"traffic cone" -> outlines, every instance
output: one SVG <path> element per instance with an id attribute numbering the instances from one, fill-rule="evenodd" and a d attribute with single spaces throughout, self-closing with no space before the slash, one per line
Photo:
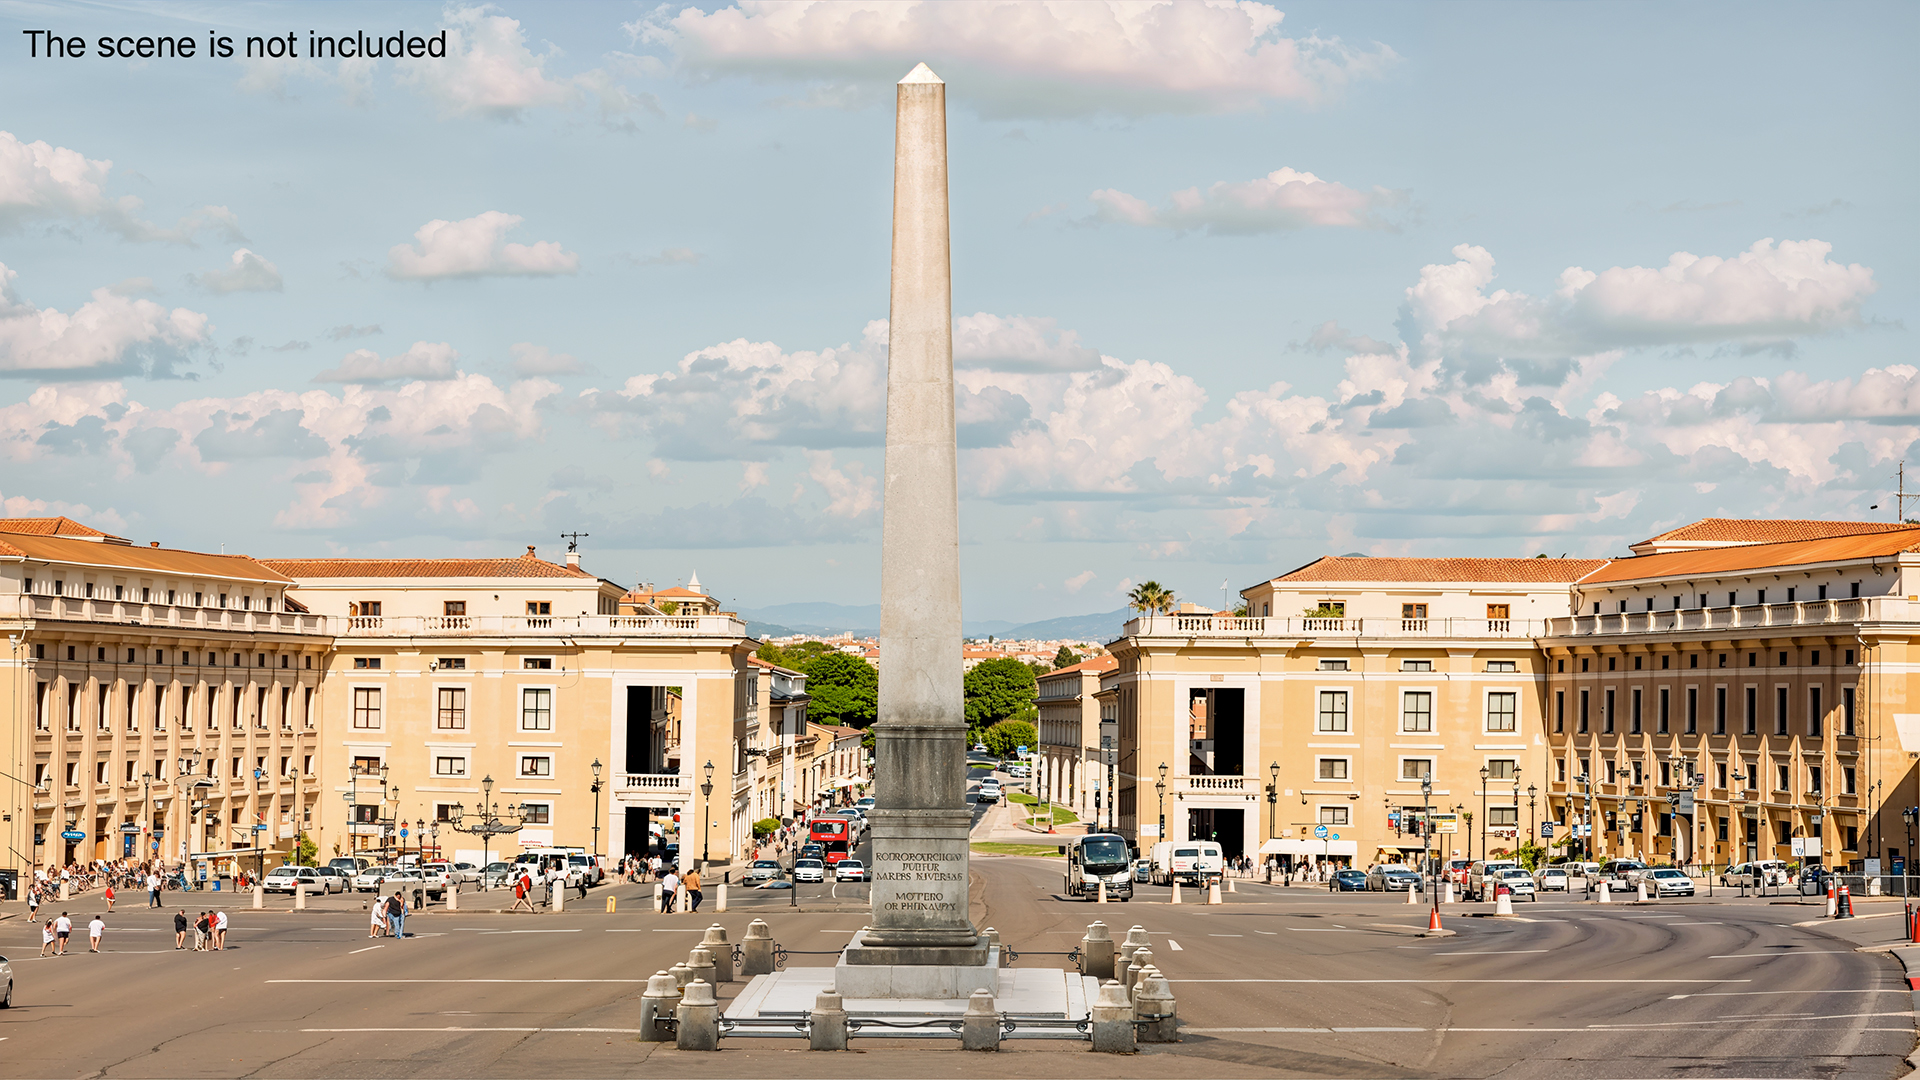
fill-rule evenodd
<path id="1" fill-rule="evenodd" d="M 1850 894 L 1850 888 L 1843 883 L 1839 888 L 1835 918 L 1851 918 L 1855 917 L 1851 907 Z"/>
<path id="2" fill-rule="evenodd" d="M 1442 929 L 1438 908 L 1434 908 L 1430 910 L 1430 916 L 1428 930 L 1433 931 Z"/>
<path id="3" fill-rule="evenodd" d="M 1420 902 L 1419 890 L 1410 886 L 1407 891 L 1407 903 L 1410 905 L 1416 904 Z"/>
<path id="4" fill-rule="evenodd" d="M 1510 916 L 1514 914 L 1512 906 L 1511 892 L 1503 887 L 1498 889 L 1496 893 L 1496 916 Z"/>
<path id="5" fill-rule="evenodd" d="M 1647 902 L 1649 898 L 1646 882 L 1643 880 L 1638 883 L 1638 902 L 1643 903 Z"/>

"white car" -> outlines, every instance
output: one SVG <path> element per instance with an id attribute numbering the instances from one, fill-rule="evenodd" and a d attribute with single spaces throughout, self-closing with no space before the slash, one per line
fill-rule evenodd
<path id="1" fill-rule="evenodd" d="M 1564 867 L 1544 867 L 1536 873 L 1536 888 L 1541 891 L 1569 891 L 1570 878 Z"/>
<path id="2" fill-rule="evenodd" d="M 1649 892 L 1658 897 L 1675 896 L 1695 896 L 1695 888 L 1691 879 L 1683 872 L 1677 869 L 1668 867 L 1648 870 L 1641 874 L 1639 881 L 1649 887 Z"/>
<path id="3" fill-rule="evenodd" d="M 1517 899 L 1522 897 L 1534 901 L 1538 900 L 1537 886 L 1533 877 L 1523 868 L 1510 868 L 1497 872 L 1496 888 L 1504 887 Z"/>
<path id="4" fill-rule="evenodd" d="M 792 877 L 794 882 L 808 882 L 819 883 L 824 882 L 825 864 L 821 859 L 797 859 L 793 865 Z"/>
<path id="5" fill-rule="evenodd" d="M 8 961 L 4 956 L 0 956 L 0 977 L 4 977 L 4 990 L 0 990 L 0 1009 L 8 1009 L 12 1006 L 13 987 L 14 983 L 12 970 Z"/>
<path id="6" fill-rule="evenodd" d="M 514 864 L 503 861 L 488 862 L 481 875 L 482 888 L 487 889 L 503 887 L 517 876 L 517 869 Z"/>
<path id="7" fill-rule="evenodd" d="M 835 881 L 869 881 L 868 872 L 861 860 L 845 859 L 836 864 L 835 871 Z"/>
<path id="8" fill-rule="evenodd" d="M 1003 796 L 1003 791 L 1001 786 L 997 781 L 989 780 L 983 782 L 977 790 L 977 801 L 984 803 L 999 802 Z"/>
<path id="9" fill-rule="evenodd" d="M 439 861 L 427 865 L 445 873 L 449 880 L 463 884 L 477 884 L 480 879 L 480 872 L 478 867 L 471 863 Z"/>
<path id="10" fill-rule="evenodd" d="M 330 878 L 322 878 L 313 867 L 284 865 L 270 869 L 261 883 L 264 892 L 294 894 L 300 884 L 304 884 L 310 892 L 330 892 Z"/>
<path id="11" fill-rule="evenodd" d="M 352 889 L 357 892 L 374 892 L 380 889 L 382 881 L 400 872 L 400 868 L 393 865 L 377 865 L 362 871 L 352 879 Z"/>
<path id="12" fill-rule="evenodd" d="M 768 881 L 779 879 L 782 875 L 782 868 L 778 862 L 773 860 L 756 860 L 748 867 L 744 880 L 747 885 L 756 885 Z"/>

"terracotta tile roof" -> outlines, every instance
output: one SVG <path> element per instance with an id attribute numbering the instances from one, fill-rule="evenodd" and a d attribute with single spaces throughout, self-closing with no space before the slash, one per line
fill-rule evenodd
<path id="1" fill-rule="evenodd" d="M 1582 580 L 1583 585 L 1691 575 L 1709 575 L 1770 568 L 1890 557 L 1899 553 L 1920 551 L 1920 526 L 1908 526 L 1902 529 L 1772 544 L 1752 544 L 1668 552 L 1615 560 Z"/>
<path id="2" fill-rule="evenodd" d="M 422 559 L 367 558 L 267 559 L 261 562 L 293 579 L 348 578 L 536 578 L 596 580 L 591 574 L 537 558 L 531 550 L 520 558 Z"/>
<path id="3" fill-rule="evenodd" d="M 1771 543 L 1831 537 L 1901 531 L 1911 527 L 1898 522 L 1827 521 L 1800 519 L 1742 519 L 1706 518 L 1666 532 L 1632 546 L 1637 551 L 1652 545 L 1698 543 L 1737 544 Z"/>
<path id="4" fill-rule="evenodd" d="M 289 579 L 265 562 L 242 555 L 222 555 L 153 547 L 143 547 L 50 535 L 12 534 L 0 541 L 0 556 L 12 557 L 187 576 L 285 584 Z"/>
<path id="5" fill-rule="evenodd" d="M 0 533 L 27 535 L 82 537 L 98 539 L 110 539 L 124 542 L 123 538 L 106 533 L 63 516 L 34 518 L 0 518 Z"/>
<path id="6" fill-rule="evenodd" d="M 805 678 L 805 673 L 768 662 L 756 656 L 749 656 L 748 661 L 751 665 L 787 675 Z"/>
<path id="7" fill-rule="evenodd" d="M 1279 582 L 1452 582 L 1573 583 L 1607 563 L 1607 559 L 1504 558 L 1421 558 L 1326 556 L 1272 580 Z"/>
<path id="8" fill-rule="evenodd" d="M 1043 674 L 1039 678 L 1050 678 L 1083 671 L 1100 672 L 1110 671 L 1117 667 L 1117 659 L 1110 654 L 1105 654 Z"/>

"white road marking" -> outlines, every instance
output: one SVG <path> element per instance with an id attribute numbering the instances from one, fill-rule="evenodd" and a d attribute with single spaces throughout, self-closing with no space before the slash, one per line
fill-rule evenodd
<path id="1" fill-rule="evenodd" d="M 1277 936 L 1278 932 L 1259 930 L 1255 930 L 1255 933 L 1268 936 Z"/>
<path id="2" fill-rule="evenodd" d="M 377 945 L 351 951 L 348 955 L 352 955 L 386 947 L 383 945 Z"/>
<path id="3" fill-rule="evenodd" d="M 391 1033 L 395 1032 L 446 1033 L 481 1033 L 490 1032 L 513 1033 L 598 1033 L 639 1034 L 641 1029 L 571 1027 L 368 1027 L 364 1028 L 298 1029 L 303 1033 Z"/>
<path id="4" fill-rule="evenodd" d="M 1530 984 L 1553 985 L 1618 984 L 1634 985 L 1747 983 L 1753 980 L 1703 979 L 1470 979 L 1439 977 L 1400 979 L 1173 979 L 1172 983 L 1249 984 L 1412 985 L 1436 983 L 1469 984 Z M 329 980 L 287 980 L 324 982 Z"/>
<path id="5" fill-rule="evenodd" d="M 1443 952 L 1435 953 L 1432 955 L 1447 956 L 1509 955 L 1544 953 L 1550 951 L 1545 949 L 1535 949 L 1531 950 L 1479 951 Z"/>
<path id="6" fill-rule="evenodd" d="M 1289 1028 L 1275 1027 L 1253 1028 L 1185 1028 L 1181 1030 L 1196 1033 L 1258 1033 L 1329 1034 L 1402 1032 L 1407 1033 L 1593 1033 L 1601 1031 L 1668 1029 L 1674 1027 L 1711 1026 L 1708 1021 L 1673 1025 L 1629 1025 L 1574 1027 L 1466 1027 L 1430 1028 Z M 1776 1022 L 1763 1022 L 1755 1025 L 1762 1029 L 1758 1034 L 1776 1030 L 1832 1031 L 1839 1029 L 1828 1027 L 1783 1028 Z M 1884 1028 L 1866 1027 L 1857 1030 L 1875 1032 L 1904 1032 L 1911 1029 L 1896 1027 Z"/>
<path id="7" fill-rule="evenodd" d="M 1753 958 L 1766 958 L 1795 957 L 1809 955 L 1853 955 L 1852 950 L 1835 950 L 1819 951 L 1787 950 L 1789 951 L 1740 954 L 1728 954 L 1709 956 L 1708 959 Z"/>
<path id="8" fill-rule="evenodd" d="M 1236 934 L 1210 934 L 1206 936 L 1213 938 L 1239 938 L 1244 937 L 1244 935 Z"/>
<path id="9" fill-rule="evenodd" d="M 1720 1025 L 1755 1022 L 1770 1022 L 1767 1017 L 1758 1018 L 1716 1019 L 1695 1021 L 1628 1025 L 1589 1025 L 1594 1028 L 1611 1030 L 1621 1028 L 1655 1029 L 1676 1027 Z M 1794 1020 L 1842 1020 L 1896 1016 L 1913 1017 L 1913 1009 L 1903 1011 L 1818 1015 L 1796 1015 L 1786 1018 Z"/>
<path id="10" fill-rule="evenodd" d="M 580 928 L 573 929 L 536 929 L 514 930 L 496 930 L 482 931 L 482 935 L 493 934 L 511 934 L 558 933 L 573 933 L 582 932 Z"/>
<path id="11" fill-rule="evenodd" d="M 269 984 L 474 984 L 517 983 L 540 984 L 646 984 L 646 979 L 497 979 L 472 978 L 468 979 L 285 979 L 265 980 Z M 365 1029 L 370 1030 L 390 1030 L 386 1029 Z"/>
<path id="12" fill-rule="evenodd" d="M 1711 992 L 1670 995 L 1668 1000 L 1677 1000 L 1695 997 L 1745 996 L 1754 996 L 1826 994 L 1865 994 L 1888 993 L 1906 994 L 1911 992 L 1906 986 L 1875 989 L 1780 990 L 1772 991 Z"/>
<path id="13" fill-rule="evenodd" d="M 1171 951 L 1184 951 L 1182 946 L 1175 940 L 1171 938 L 1168 938 L 1168 946 Z"/>

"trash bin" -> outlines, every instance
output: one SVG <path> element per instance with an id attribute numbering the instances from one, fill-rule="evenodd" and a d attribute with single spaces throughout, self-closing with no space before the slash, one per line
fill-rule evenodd
<path id="1" fill-rule="evenodd" d="M 212 891 L 221 891 L 222 886 L 221 881 L 218 877 L 212 880 Z"/>
<path id="2" fill-rule="evenodd" d="M 0 869 L 0 900 L 10 901 L 19 900 L 18 871 L 13 869 Z"/>

